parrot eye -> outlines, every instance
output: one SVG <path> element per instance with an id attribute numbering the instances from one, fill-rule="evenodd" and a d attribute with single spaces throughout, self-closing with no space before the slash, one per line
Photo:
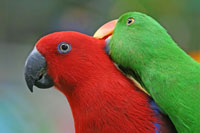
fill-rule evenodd
<path id="1" fill-rule="evenodd" d="M 129 25 L 130 25 L 135 22 L 135 19 L 133 17 L 129 17 L 127 20 L 126 24 Z"/>
<path id="2" fill-rule="evenodd" d="M 59 53 L 66 54 L 67 53 L 72 49 L 70 44 L 65 42 L 62 42 L 58 45 L 58 49 Z"/>

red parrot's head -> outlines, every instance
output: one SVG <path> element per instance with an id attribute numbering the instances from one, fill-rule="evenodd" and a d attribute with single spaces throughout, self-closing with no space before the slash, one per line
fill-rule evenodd
<path id="1" fill-rule="evenodd" d="M 76 86 L 78 82 L 84 80 L 90 76 L 95 74 L 89 71 L 92 69 L 96 69 L 96 65 L 97 66 L 103 63 L 103 59 L 101 59 L 104 50 L 105 40 L 99 40 L 89 36 L 77 32 L 67 31 L 64 32 L 56 32 L 45 36 L 38 41 L 35 46 L 33 50 L 28 57 L 25 66 L 25 79 L 28 86 L 31 91 L 33 91 L 33 87 L 34 85 L 40 88 L 48 88 L 54 85 L 58 88 L 62 88 L 59 86 L 64 86 L 68 88 L 72 88 Z"/>

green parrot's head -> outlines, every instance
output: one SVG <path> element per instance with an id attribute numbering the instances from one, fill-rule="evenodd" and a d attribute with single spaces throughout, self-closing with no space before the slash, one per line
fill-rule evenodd
<path id="1" fill-rule="evenodd" d="M 112 26 L 109 22 L 109 34 L 105 34 L 105 30 L 108 26 L 106 24 L 99 29 L 95 34 L 94 37 L 101 38 L 105 39 L 105 37 L 110 37 L 107 39 L 108 45 L 106 49 L 111 56 L 112 59 L 118 64 L 123 64 L 124 67 L 131 67 L 138 68 L 152 60 L 159 57 L 159 56 L 162 58 L 166 58 L 169 53 L 171 48 L 175 46 L 173 41 L 165 29 L 157 22 L 152 18 L 142 13 L 136 12 L 129 12 L 120 16 L 118 20 L 113 21 L 112 20 L 113 24 Z M 102 32 L 103 30 L 104 35 L 103 37 Z M 172 46 L 168 46 L 172 44 L 174 44 Z"/>

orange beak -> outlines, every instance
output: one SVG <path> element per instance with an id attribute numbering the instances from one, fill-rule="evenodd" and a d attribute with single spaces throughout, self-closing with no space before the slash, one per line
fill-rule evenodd
<path id="1" fill-rule="evenodd" d="M 94 37 L 98 39 L 106 39 L 110 36 L 111 36 L 114 30 L 115 26 L 117 22 L 117 18 L 116 20 L 113 20 L 105 24 L 98 29 L 93 36 Z"/>

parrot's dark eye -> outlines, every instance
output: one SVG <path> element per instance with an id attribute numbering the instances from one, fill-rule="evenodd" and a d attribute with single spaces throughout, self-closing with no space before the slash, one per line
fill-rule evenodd
<path id="1" fill-rule="evenodd" d="M 70 44 L 65 42 L 61 42 L 58 46 L 58 50 L 59 52 L 64 54 L 67 53 L 72 49 Z"/>
<path id="2" fill-rule="evenodd" d="M 135 22 L 135 19 L 133 17 L 129 17 L 127 20 L 126 24 L 129 25 L 130 25 Z"/>

